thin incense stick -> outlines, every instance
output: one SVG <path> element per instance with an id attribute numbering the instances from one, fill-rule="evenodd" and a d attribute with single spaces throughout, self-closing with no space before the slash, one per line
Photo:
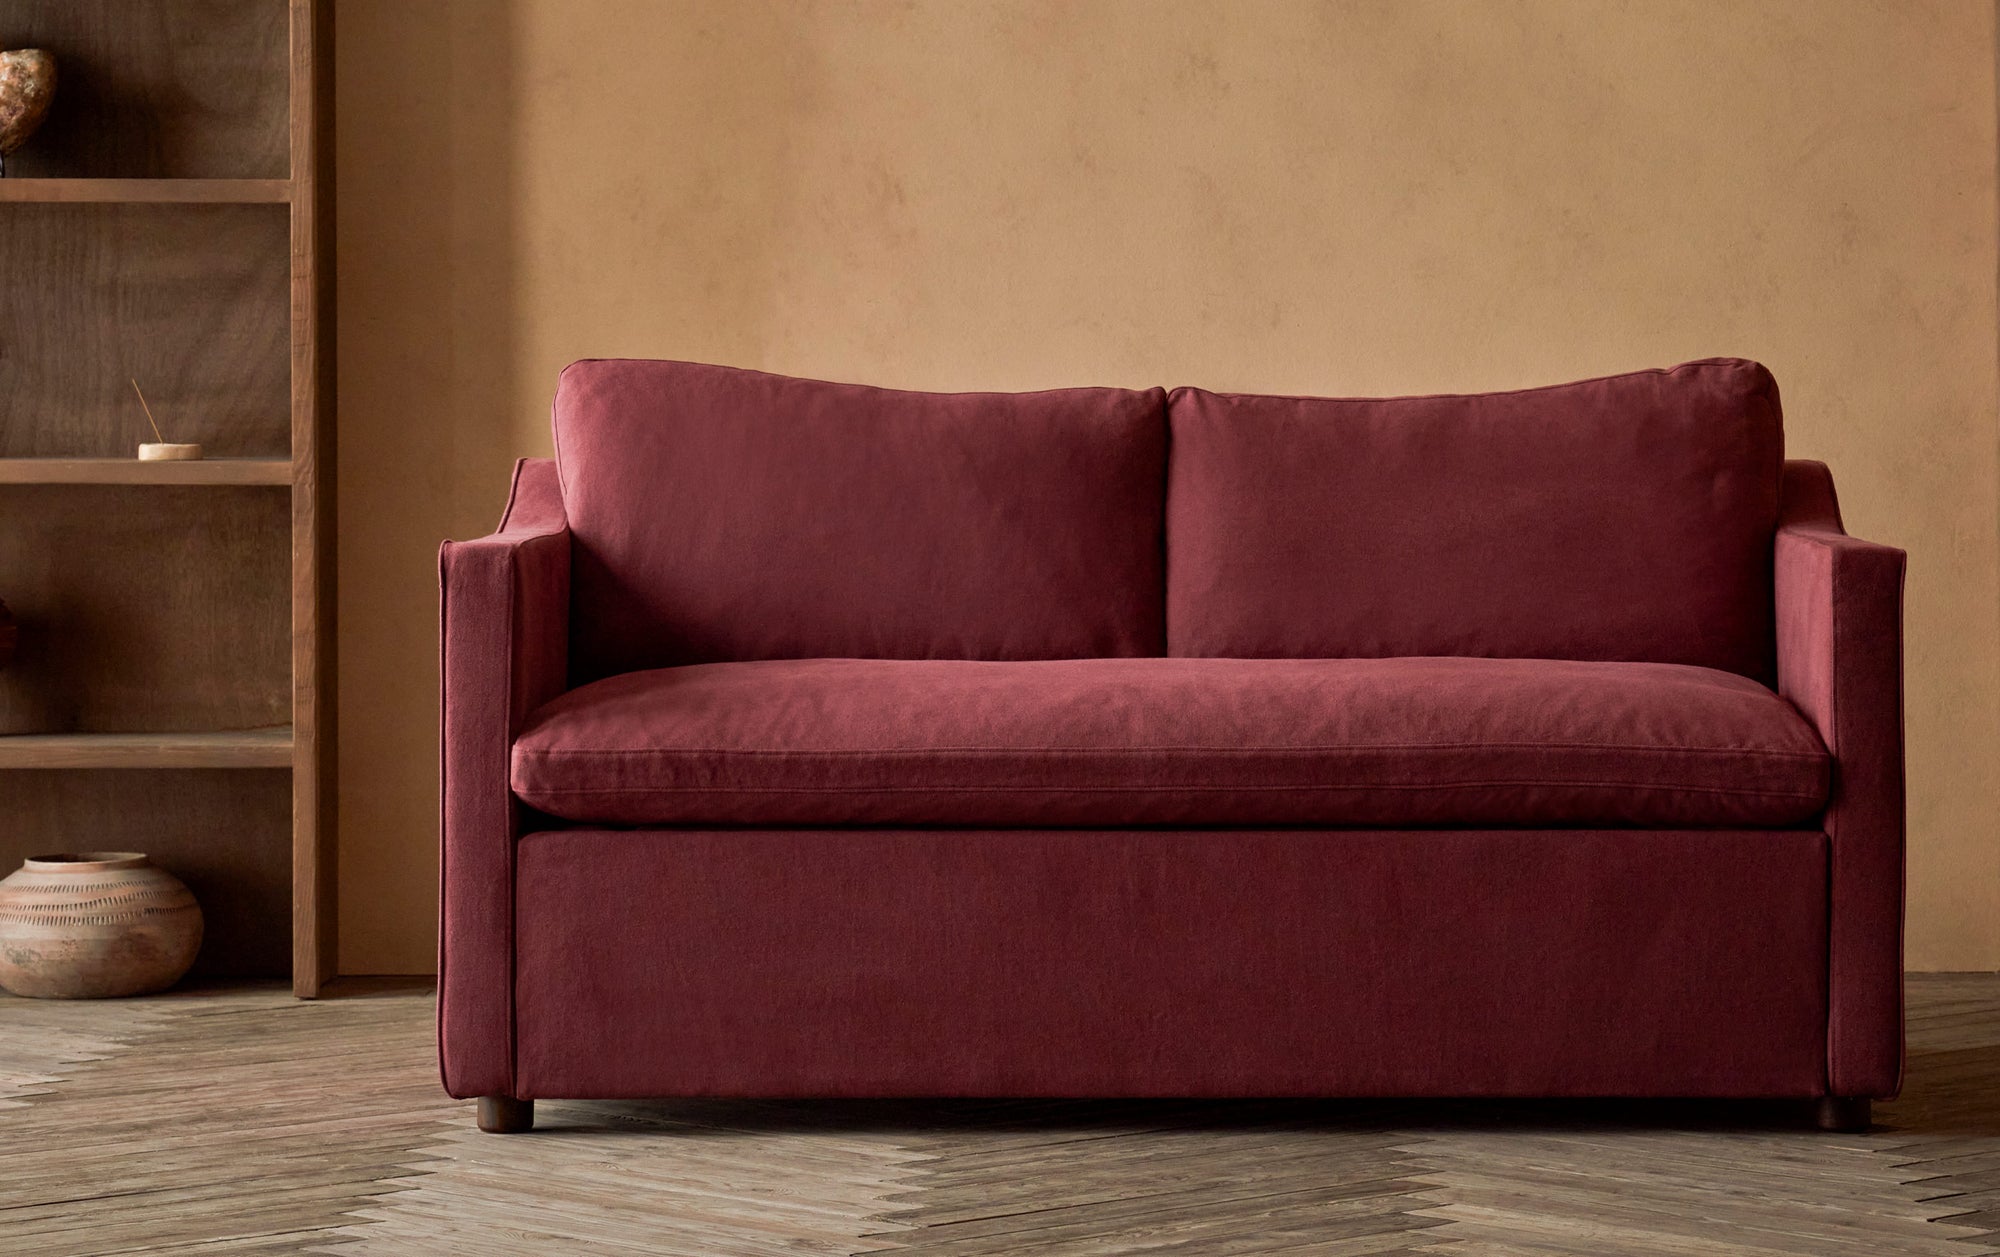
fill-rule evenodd
<path id="1" fill-rule="evenodd" d="M 135 379 L 131 379 L 131 383 L 144 411 L 149 424 L 152 428 L 160 444 L 166 444 L 164 437 L 152 415 L 146 400 Z"/>

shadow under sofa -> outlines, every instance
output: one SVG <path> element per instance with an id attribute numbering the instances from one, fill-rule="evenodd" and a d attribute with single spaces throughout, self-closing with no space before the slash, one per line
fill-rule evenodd
<path id="1" fill-rule="evenodd" d="M 1756 363 L 1718 359 L 1537 390 L 1378 400 L 1103 389 L 928 395 L 670 362 L 589 361 L 565 371 L 555 404 L 556 460 L 523 460 L 499 531 L 442 549 L 443 828 L 439 1035 L 444 1081 L 492 1130 L 526 1129 L 535 1098 L 986 1096 L 1691 1096 L 1815 1099 L 1823 1125 L 1852 1129 L 1901 1084 L 1901 552 L 1846 537 L 1824 466 L 1784 460 L 1777 385 Z"/>

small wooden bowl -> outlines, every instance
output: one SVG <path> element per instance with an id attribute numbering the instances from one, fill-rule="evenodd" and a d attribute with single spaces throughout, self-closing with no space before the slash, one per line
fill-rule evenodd
<path id="1" fill-rule="evenodd" d="M 138 446 L 137 458 L 141 461 L 175 461 L 200 460 L 203 456 L 203 447 L 197 443 L 143 443 Z"/>

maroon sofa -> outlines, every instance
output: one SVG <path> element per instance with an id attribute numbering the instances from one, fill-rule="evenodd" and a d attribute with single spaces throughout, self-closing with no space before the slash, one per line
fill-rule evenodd
<path id="1" fill-rule="evenodd" d="M 535 1098 L 691 1096 L 1673 1096 L 1813 1098 L 1826 1125 L 1853 1127 L 1900 1085 L 1903 834 L 1899 551 L 1846 537 L 1823 465 L 1784 461 L 1777 386 L 1754 362 L 1712 360 L 1545 389 L 1368 401 L 1089 388 L 1013 395 L 898 392 L 672 362 L 589 361 L 566 370 L 555 401 L 556 459 L 522 461 L 499 532 L 443 548 L 443 829 L 440 1048 L 445 1085 L 494 1129 L 526 1128 Z"/>

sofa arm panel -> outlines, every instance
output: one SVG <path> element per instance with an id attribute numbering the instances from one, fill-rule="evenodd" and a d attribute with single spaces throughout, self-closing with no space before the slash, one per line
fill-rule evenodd
<path id="1" fill-rule="evenodd" d="M 514 1094 L 513 958 L 515 845 L 521 812 L 508 787 L 509 748 L 527 714 L 565 689 L 568 658 L 570 538 L 553 461 L 522 460 L 517 464 L 506 514 L 497 533 L 476 540 L 444 543 L 440 552 L 442 684 L 439 1024 L 440 1067 L 447 1091 L 458 1097 Z"/>
<path id="2" fill-rule="evenodd" d="M 1845 535 L 1830 474 L 1822 463 L 1791 461 L 1785 465 L 1784 497 L 1774 556 L 1779 690 L 1812 721 L 1834 757 L 1833 790 L 1824 826 L 1830 842 L 1828 1082 L 1831 1095 L 1888 1098 L 1900 1089 L 1903 1060 L 1903 934 L 1905 822 L 1901 629 L 1905 552 Z"/>

